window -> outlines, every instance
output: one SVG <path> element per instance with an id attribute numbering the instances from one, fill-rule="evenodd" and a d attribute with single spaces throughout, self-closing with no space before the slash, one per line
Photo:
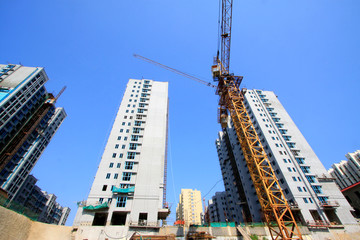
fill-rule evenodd
<path id="1" fill-rule="evenodd" d="M 295 143 L 293 142 L 287 142 L 287 144 L 289 147 L 290 148 L 295 148 Z"/>
<path id="2" fill-rule="evenodd" d="M 120 168 L 121 164 L 119 163 L 117 163 L 117 168 Z"/>
<path id="3" fill-rule="evenodd" d="M 307 192 L 307 190 L 304 186 L 303 188 L 304 192 Z"/>
<path id="4" fill-rule="evenodd" d="M 287 168 L 289 172 L 292 172 L 292 169 L 289 167 Z"/>
<path id="5" fill-rule="evenodd" d="M 125 207 L 126 205 L 126 203 L 127 197 L 117 197 L 116 207 Z"/>
<path id="6" fill-rule="evenodd" d="M 285 159 L 283 159 L 284 163 L 287 163 L 287 160 Z"/>
<path id="7" fill-rule="evenodd" d="M 309 203 L 308 202 L 307 198 L 303 198 L 303 200 L 305 203 Z"/>
<path id="8" fill-rule="evenodd" d="M 310 173 L 310 166 L 301 166 L 302 171 L 305 173 Z"/>
<path id="9" fill-rule="evenodd" d="M 119 145 L 120 144 L 116 144 L 115 147 L 115 149 L 118 149 Z"/>
<path id="10" fill-rule="evenodd" d="M 136 150 L 138 145 L 137 143 L 130 143 L 129 148 L 131 150 Z"/>
<path id="11" fill-rule="evenodd" d="M 130 181 L 131 179 L 131 177 L 132 173 L 130 172 L 123 172 L 122 180 L 125 181 Z"/>
<path id="12" fill-rule="evenodd" d="M 123 158 L 123 153 L 121 153 L 120 155 L 119 153 L 119 158 Z"/>
<path id="13" fill-rule="evenodd" d="M 296 177 L 292 177 L 293 179 L 293 181 L 297 181 L 297 178 Z"/>
<path id="14" fill-rule="evenodd" d="M 102 191 L 106 191 L 107 187 L 107 185 L 103 185 L 102 190 Z"/>
<path id="15" fill-rule="evenodd" d="M 116 158 L 116 153 L 113 153 L 112 156 L 112 158 Z"/>
<path id="16" fill-rule="evenodd" d="M 118 173 L 115 173 L 114 175 L 114 179 L 118 179 Z"/>
<path id="17" fill-rule="evenodd" d="M 283 136 L 284 140 L 286 141 L 290 141 L 291 140 L 291 136 Z"/>
<path id="18" fill-rule="evenodd" d="M 120 132 L 123 132 L 123 129 L 120 129 Z M 120 138 L 121 138 L 121 137 L 120 136 Z"/>
<path id="19" fill-rule="evenodd" d="M 125 149 L 126 145 L 122 145 L 122 149 Z"/>
<path id="20" fill-rule="evenodd" d="M 107 172 L 106 179 L 109 179 L 111 175 L 112 174 L 108 173 Z"/>
<path id="21" fill-rule="evenodd" d="M 305 159 L 303 158 L 295 158 L 298 163 L 300 164 L 304 164 L 305 163 Z"/>
<path id="22" fill-rule="evenodd" d="M 313 203 L 313 201 L 310 197 L 309 199 L 310 203 Z"/>
<path id="23" fill-rule="evenodd" d="M 274 123 L 275 122 L 279 122 L 280 120 L 280 118 L 273 118 Z"/>
<path id="24" fill-rule="evenodd" d="M 126 161 L 125 164 L 125 169 L 129 170 L 133 169 L 134 162 L 130 162 Z"/>
<path id="25" fill-rule="evenodd" d="M 122 125 L 125 125 L 125 122 L 122 122 Z"/>
<path id="26" fill-rule="evenodd" d="M 128 137 L 124 137 L 124 141 L 127 141 Z"/>
<path id="27" fill-rule="evenodd" d="M 307 180 L 311 183 L 315 183 L 316 181 L 316 180 L 315 176 L 306 176 Z"/>
<path id="28" fill-rule="evenodd" d="M 140 121 L 135 121 L 135 124 L 133 125 L 137 126 L 141 126 L 142 122 Z"/>
<path id="29" fill-rule="evenodd" d="M 301 187 L 297 187 L 299 192 L 303 192 L 302 191 Z"/>
<path id="30" fill-rule="evenodd" d="M 103 201 L 103 198 L 99 198 L 99 201 L 102 205 Z"/>
<path id="31" fill-rule="evenodd" d="M 135 159 L 136 153 L 134 152 L 128 152 L 127 157 L 127 159 Z"/>
<path id="32" fill-rule="evenodd" d="M 284 129 L 279 129 L 280 133 L 282 134 L 286 134 L 288 130 Z"/>
<path id="33" fill-rule="evenodd" d="M 318 197 L 319 201 L 323 203 L 326 203 L 328 201 L 328 197 Z"/>
<path id="34" fill-rule="evenodd" d="M 131 137 L 131 141 L 138 141 L 139 137 L 138 135 L 132 135 Z"/>
<path id="35" fill-rule="evenodd" d="M 113 168 L 114 163 L 110 163 L 109 166 L 109 168 Z"/>
<path id="36" fill-rule="evenodd" d="M 276 143 L 275 146 L 278 147 L 280 146 Z"/>
<path id="37" fill-rule="evenodd" d="M 316 186 L 312 186 L 313 189 L 315 193 L 320 194 L 322 194 L 322 186 L 314 185 Z"/>
<path id="38" fill-rule="evenodd" d="M 133 133 L 140 133 L 141 128 L 133 128 Z"/>
<path id="39" fill-rule="evenodd" d="M 301 182 L 302 181 L 300 177 L 296 177 L 299 179 L 297 180 Z"/>
<path id="40" fill-rule="evenodd" d="M 127 128 L 126 133 L 129 133 L 129 129 L 128 130 Z"/>
<path id="41" fill-rule="evenodd" d="M 120 188 L 122 189 L 126 189 L 130 187 L 130 184 L 120 184 Z"/>

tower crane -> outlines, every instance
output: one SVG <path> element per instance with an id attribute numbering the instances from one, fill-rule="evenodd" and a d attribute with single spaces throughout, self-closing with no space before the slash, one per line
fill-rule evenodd
<path id="1" fill-rule="evenodd" d="M 243 76 L 236 76 L 230 72 L 230 52 L 233 0 L 222 0 L 221 31 L 220 35 L 221 39 L 220 50 L 214 60 L 214 64 L 212 68 L 213 81 L 217 82 L 217 86 L 185 73 L 136 54 L 134 54 L 135 57 L 166 69 L 212 87 L 216 87 L 216 94 L 219 95 L 219 114 L 218 119 L 223 129 L 227 127 L 228 118 L 230 117 L 233 123 L 254 186 L 256 191 L 265 221 L 268 227 L 273 240 L 281 239 L 284 240 L 302 240 L 302 236 L 293 215 L 268 158 L 259 138 L 251 121 L 248 113 L 243 102 L 246 89 L 240 89 L 240 85 L 243 79 Z"/>
<path id="2" fill-rule="evenodd" d="M 272 239 L 282 239 L 286 240 L 295 239 L 302 239 L 302 237 L 289 205 L 285 197 L 264 149 L 247 112 L 243 101 L 246 90 L 244 89 L 240 90 L 240 84 L 243 78 L 242 76 L 235 76 L 229 72 L 230 60 L 230 52 L 233 0 L 222 0 L 221 31 L 221 48 L 216 57 L 214 65 L 212 67 L 213 78 L 217 85 L 216 94 L 220 96 L 219 105 L 219 121 L 222 127 L 226 127 L 229 115 L 233 123 L 245 159 L 260 203 L 264 219 L 269 229 Z"/>

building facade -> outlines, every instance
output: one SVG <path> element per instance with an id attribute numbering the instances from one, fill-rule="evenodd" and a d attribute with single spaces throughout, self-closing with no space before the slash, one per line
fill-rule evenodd
<path id="1" fill-rule="evenodd" d="M 332 165 L 328 172 L 335 180 L 341 191 L 350 204 L 354 209 L 353 215 L 359 218 L 360 216 L 360 150 L 354 151 L 356 152 L 346 154 L 347 161 L 343 160 L 339 163 Z"/>
<path id="2" fill-rule="evenodd" d="M 327 225 L 336 225 L 357 224 L 350 212 L 351 207 L 337 187 L 333 179 L 328 173 L 278 99 L 273 91 L 249 90 L 245 94 L 244 103 L 254 127 L 277 177 L 296 220 L 309 225 L 320 223 Z M 232 123 L 229 119 L 227 128 L 220 132 L 216 143 L 225 189 L 227 193 L 229 207 L 232 213 L 229 220 L 237 222 L 257 222 L 262 221 L 261 208 L 235 131 Z"/>
<path id="3" fill-rule="evenodd" d="M 184 221 L 185 225 L 189 226 L 190 225 L 198 225 L 202 224 L 203 210 L 201 195 L 201 192 L 197 190 L 187 189 L 181 189 L 181 192 L 179 196 L 179 202 L 176 209 L 176 219 L 182 221 Z"/>
<path id="4" fill-rule="evenodd" d="M 344 160 L 339 163 L 335 164 L 333 164 L 331 169 L 328 171 L 331 176 L 334 177 L 337 184 L 340 188 L 341 189 L 347 188 L 348 187 L 359 182 L 360 182 L 360 150 L 358 150 L 353 153 L 349 153 L 345 155 L 347 159 L 347 161 Z"/>
<path id="5" fill-rule="evenodd" d="M 62 207 L 59 203 L 55 202 L 57 197 L 53 194 L 49 194 L 46 192 L 41 190 L 36 184 L 37 180 L 34 176 L 30 174 L 26 179 L 17 194 L 13 201 L 20 204 L 28 209 L 37 216 L 37 220 L 41 222 L 60 225 L 65 225 L 67 219 L 71 209 L 67 207 Z"/>
<path id="6" fill-rule="evenodd" d="M 52 95 L 47 92 L 44 85 L 48 78 L 43 68 L 37 67 L 27 67 L 9 64 L 10 65 L 0 65 L 0 169 L 0 187 L 6 191 L 10 200 L 14 199 L 22 185 L 53 136 L 65 118 L 66 114 L 63 108 L 56 108 L 54 104 L 56 100 Z"/>
<path id="7" fill-rule="evenodd" d="M 210 222 L 228 222 L 229 220 L 229 216 L 231 216 L 232 215 L 230 211 L 228 202 L 229 202 L 226 191 L 222 191 L 224 192 L 216 192 L 214 196 L 208 202 L 208 210 L 209 218 Z"/>
<path id="8" fill-rule="evenodd" d="M 115 235 L 119 230 L 126 232 L 131 228 L 160 228 L 160 222 L 166 218 L 169 212 L 166 206 L 166 163 L 167 141 L 168 101 L 168 83 L 149 80 L 140 80 L 130 79 L 127 86 L 109 137 L 87 200 L 79 204 L 78 211 L 74 221 L 74 226 L 104 226 Z"/>

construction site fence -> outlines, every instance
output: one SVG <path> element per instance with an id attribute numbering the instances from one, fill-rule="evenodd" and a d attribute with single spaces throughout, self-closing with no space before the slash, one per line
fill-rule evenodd
<path id="1" fill-rule="evenodd" d="M 225 227 L 229 226 L 230 227 L 236 227 L 236 226 L 235 222 L 211 222 L 213 223 L 198 225 L 191 225 L 191 227 Z"/>
<path id="2" fill-rule="evenodd" d="M 0 195 L 0 206 L 16 212 L 25 216 L 32 220 L 37 221 L 39 214 L 34 213 L 34 212 L 20 204 L 12 201 L 12 202 L 7 198 L 3 196 Z"/>
<path id="3" fill-rule="evenodd" d="M 267 227 L 267 224 L 262 222 L 252 222 L 250 223 L 240 223 L 239 225 L 242 227 Z M 303 226 L 302 225 L 300 222 L 297 222 L 298 227 L 299 226 Z M 274 222 L 272 222 L 272 225 L 278 225 Z"/>

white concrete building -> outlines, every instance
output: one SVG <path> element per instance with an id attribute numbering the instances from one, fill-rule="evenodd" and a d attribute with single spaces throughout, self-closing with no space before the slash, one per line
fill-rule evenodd
<path id="1" fill-rule="evenodd" d="M 273 168 L 285 195 L 292 208 L 295 218 L 304 224 L 313 225 L 320 222 L 331 226 L 347 225 L 357 224 L 350 212 L 351 207 L 346 200 L 324 167 L 280 102 L 274 92 L 257 90 L 248 90 L 245 95 L 244 103 Z M 229 208 L 234 208 L 229 220 L 238 222 L 258 222 L 262 220 L 259 202 L 237 137 L 231 121 L 229 121 L 228 126 L 224 131 L 219 133 L 219 137 L 216 141 L 220 164 L 229 203 Z"/>
<path id="2" fill-rule="evenodd" d="M 140 80 L 130 79 L 125 92 L 111 131 L 92 186 L 86 202 L 81 203 L 74 221 L 74 225 L 85 231 L 83 237 L 91 239 L 92 235 L 91 231 L 98 231 L 91 226 L 100 226 L 113 236 L 125 235 L 130 231 L 139 231 L 139 229 L 157 229 L 169 213 L 165 203 L 166 191 L 166 161 L 167 139 L 168 103 L 168 83 L 149 80 Z"/>
<path id="3" fill-rule="evenodd" d="M 360 150 L 358 150 L 353 153 L 349 153 L 345 155 L 347 159 L 347 161 L 343 160 L 339 163 L 335 164 L 333 164 L 331 169 L 328 171 L 331 176 L 334 177 L 337 184 L 340 188 L 341 189 L 347 188 L 348 187 L 359 182 L 360 182 Z"/>

